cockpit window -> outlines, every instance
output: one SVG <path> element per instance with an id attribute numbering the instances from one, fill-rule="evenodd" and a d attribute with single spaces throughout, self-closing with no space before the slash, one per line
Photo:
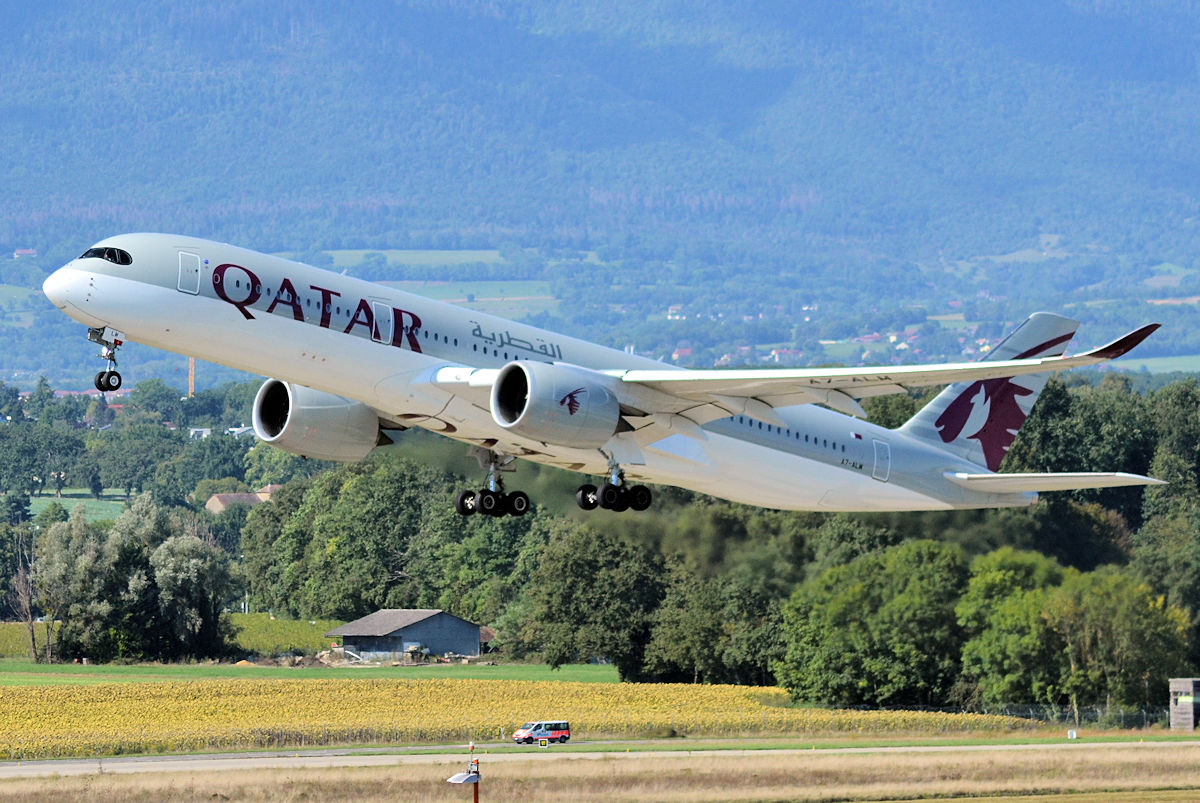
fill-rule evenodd
<path id="1" fill-rule="evenodd" d="M 101 258 L 118 265 L 128 265 L 132 264 L 132 257 L 128 252 L 121 249 L 110 247 L 94 247 L 86 251 L 80 258 Z"/>

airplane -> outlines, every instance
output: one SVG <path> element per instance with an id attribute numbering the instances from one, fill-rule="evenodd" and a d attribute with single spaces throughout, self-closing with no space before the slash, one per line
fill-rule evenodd
<path id="1" fill-rule="evenodd" d="M 1051 372 L 1114 360 L 1147 338 L 1159 325 L 1149 324 L 1105 346 L 1065 357 L 1078 322 L 1056 314 L 1036 312 L 978 362 L 873 367 L 691 370 L 252 250 L 185 236 L 136 232 L 103 239 L 45 279 L 43 291 L 54 305 L 85 326 L 108 366 L 94 378 L 102 392 L 120 388 L 116 352 L 129 340 L 270 377 L 259 389 L 251 412 L 257 437 L 290 453 L 333 461 L 357 461 L 415 426 L 467 443 L 487 477 L 482 487 L 458 492 L 454 503 L 459 514 L 524 515 L 532 503 L 522 490 L 506 491 L 503 477 L 517 457 L 596 477 L 578 488 L 575 501 L 582 509 L 647 510 L 653 501 L 645 482 L 680 487 L 751 505 L 786 510 L 849 511 L 905 511 L 1026 506 L 1036 503 L 1039 492 L 1160 483 L 1154 478 L 1120 472 L 996 473 Z M 935 385 L 949 385 L 901 427 L 892 430 L 866 422 L 861 399 Z"/>

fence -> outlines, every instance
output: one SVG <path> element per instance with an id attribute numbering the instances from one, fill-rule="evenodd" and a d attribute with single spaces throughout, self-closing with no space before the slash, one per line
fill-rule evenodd
<path id="1" fill-rule="evenodd" d="M 935 707 L 913 706 L 902 710 L 936 711 L 946 713 L 974 713 L 1014 717 L 1040 722 L 1069 724 L 1075 726 L 1087 725 L 1102 728 L 1126 729 L 1130 728 L 1169 727 L 1170 715 L 1168 706 L 1152 706 L 1133 708 L 1126 708 L 1110 706 L 1080 706 L 1077 710 L 1069 706 L 1062 706 L 1027 704 L 1007 704 L 996 706 L 985 706 L 978 708 Z"/>

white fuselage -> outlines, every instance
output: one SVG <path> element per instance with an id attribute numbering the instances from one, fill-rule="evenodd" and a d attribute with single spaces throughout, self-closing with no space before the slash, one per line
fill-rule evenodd
<path id="1" fill-rule="evenodd" d="M 45 292 L 66 314 L 92 327 L 110 326 L 133 341 L 298 384 L 358 401 L 376 410 L 385 427 L 418 426 L 470 444 L 587 474 L 607 474 L 610 462 L 600 450 L 549 445 L 499 427 L 488 406 L 486 389 L 456 394 L 429 380 L 446 368 L 499 368 L 517 359 L 564 363 L 599 371 L 665 367 L 656 361 L 269 255 L 214 242 L 174 235 L 130 234 L 100 242 L 132 253 L 133 263 L 121 266 L 96 257 L 73 260 L 46 280 Z M 978 472 L 980 467 L 896 432 L 812 404 L 775 410 L 784 427 L 740 415 L 704 423 L 700 435 L 678 432 L 642 445 L 643 464 L 623 465 L 627 477 L 687 488 L 749 504 L 773 508 L 842 511 L 918 510 L 1026 505 L 1037 499 L 1033 493 L 974 493 L 945 480 L 947 471 Z"/>

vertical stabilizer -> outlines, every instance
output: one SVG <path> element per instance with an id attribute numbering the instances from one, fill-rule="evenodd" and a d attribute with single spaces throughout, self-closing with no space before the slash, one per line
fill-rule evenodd
<path id="1" fill-rule="evenodd" d="M 996 471 L 1050 376 L 1048 373 L 958 383 L 950 385 L 899 429 L 908 436 L 929 442 L 992 471 Z M 1078 326 L 1077 321 L 1058 315 L 1043 312 L 1033 314 L 999 344 L 988 353 L 984 360 L 993 361 L 1055 356 L 1063 354 Z"/>

